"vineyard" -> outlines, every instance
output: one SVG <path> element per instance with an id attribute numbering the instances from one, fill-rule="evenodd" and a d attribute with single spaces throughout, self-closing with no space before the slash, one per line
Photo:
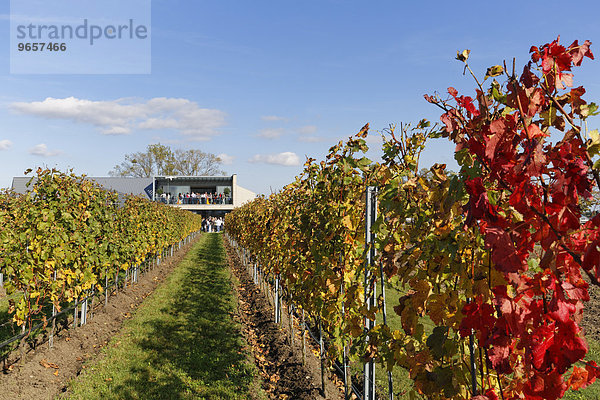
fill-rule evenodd
<path id="1" fill-rule="evenodd" d="M 244 205 L 226 216 L 226 232 L 255 272 L 274 284 L 277 295 L 304 312 L 326 336 L 327 352 L 322 353 L 323 363 L 346 366 L 351 359 L 365 364 L 362 397 L 375 398 L 373 362 L 380 364 L 389 372 L 402 367 L 415 384 L 408 394 L 411 398 L 495 400 L 524 399 L 559 399 L 568 391 L 582 389 L 594 382 L 600 370 L 594 361 L 585 360 L 589 348 L 580 326 L 585 303 L 590 300 L 588 286 L 600 284 L 600 216 L 582 219 L 582 206 L 600 186 L 600 133 L 587 129 L 587 118 L 599 114 L 597 105 L 584 101 L 585 88 L 574 86 L 573 68 L 593 57 L 589 41 L 563 46 L 557 40 L 530 50 L 531 59 L 519 75 L 505 64 L 489 67 L 482 80 L 469 68 L 469 51 L 456 54 L 476 83 L 475 97 L 464 96 L 450 86 L 447 96 L 426 95 L 425 100 L 441 109 L 441 128 L 424 120 L 415 125 L 392 126 L 384 133 L 381 163 L 366 158 L 368 125 L 352 138 L 331 148 L 325 161 L 307 160 L 303 173 L 280 192 Z M 433 139 L 454 142 L 459 172 L 448 171 L 445 165 L 436 164 L 426 170 L 420 169 L 419 156 Z M 397 293 L 393 316 L 386 314 L 386 290 Z M 389 399 L 399 393 L 389 373 Z M 397 330 L 387 321 L 392 317 L 401 320 Z M 351 383 L 346 376 L 347 392 Z"/>
<path id="2" fill-rule="evenodd" d="M 84 325 L 95 301 L 108 301 L 109 295 L 119 288 L 137 281 L 140 273 L 156 264 L 176 247 L 180 247 L 200 229 L 201 218 L 190 213 L 135 197 L 121 197 L 82 177 L 53 170 L 38 169 L 36 175 L 30 182 L 30 193 L 23 195 L 8 192 L 0 194 L 0 271 L 6 297 L 0 297 L 0 314 L 7 318 L 0 322 L 0 349 L 5 364 L 18 347 L 17 358 L 22 358 L 27 344 L 33 347 L 46 340 L 52 348 L 57 322 L 75 325 Z"/>

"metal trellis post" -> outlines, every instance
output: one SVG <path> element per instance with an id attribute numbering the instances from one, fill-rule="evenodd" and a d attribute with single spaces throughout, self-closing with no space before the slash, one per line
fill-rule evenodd
<path id="1" fill-rule="evenodd" d="M 372 226 L 377 217 L 377 187 L 368 186 L 366 192 L 365 244 L 368 249 L 365 262 L 365 298 L 368 311 L 376 307 L 375 295 L 376 297 L 376 286 L 371 283 L 374 277 L 372 276 L 371 269 L 374 262 L 375 256 L 374 240 L 375 236 L 372 232 Z M 364 383 L 363 390 L 364 400 L 375 400 L 375 365 L 373 361 L 364 364 Z M 365 317 L 365 330 L 368 332 L 375 327 L 375 321 Z M 369 338 L 367 335 L 366 339 L 368 343 Z"/>

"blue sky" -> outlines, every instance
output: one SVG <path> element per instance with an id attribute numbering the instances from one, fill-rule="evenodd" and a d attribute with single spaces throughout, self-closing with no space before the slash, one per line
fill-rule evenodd
<path id="1" fill-rule="evenodd" d="M 25 169 L 43 165 L 103 177 L 129 153 L 145 150 L 148 144 L 159 142 L 177 148 L 196 148 L 225 157 L 224 171 L 238 174 L 238 184 L 258 193 L 269 193 L 292 181 L 301 170 L 306 156 L 322 159 L 330 146 L 354 133 L 369 121 L 373 133 L 372 148 L 378 148 L 377 132 L 394 123 L 415 122 L 422 118 L 439 121 L 439 111 L 422 99 L 425 93 L 444 92 L 449 85 L 471 96 L 475 85 L 455 58 L 457 50 L 470 49 L 472 69 L 482 77 L 488 67 L 516 57 L 519 72 L 528 58 L 529 46 L 545 44 L 560 35 L 563 44 L 590 39 L 593 52 L 600 58 L 600 7 L 596 1 L 580 1 L 573 7 L 557 1 L 503 2 L 430 2 L 311 0 L 303 1 L 253 1 L 153 0 L 152 5 L 151 74 L 10 74 L 10 5 L 8 0 L 0 0 L 0 46 L 4 51 L 0 66 L 0 187 L 10 187 L 12 176 L 21 176 Z M 586 86 L 586 100 L 600 103 L 600 63 L 586 59 L 582 68 L 575 69 L 575 85 Z M 438 162 L 454 165 L 451 145 L 442 140 L 432 143 L 422 158 L 423 166 Z"/>

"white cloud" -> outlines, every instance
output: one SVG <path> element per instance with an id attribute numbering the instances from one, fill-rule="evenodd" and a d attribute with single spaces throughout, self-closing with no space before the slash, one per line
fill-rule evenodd
<path id="1" fill-rule="evenodd" d="M 127 127 L 121 126 L 115 126 L 104 129 L 103 129 L 102 133 L 106 135 L 124 135 L 129 134 L 131 133 L 131 129 Z"/>
<path id="2" fill-rule="evenodd" d="M 236 157 L 223 153 L 219 154 L 216 156 L 221 160 L 224 165 L 231 165 L 233 162 L 235 158 Z"/>
<path id="3" fill-rule="evenodd" d="M 19 113 L 54 119 L 60 119 L 93 125 L 99 128 L 102 133 L 108 135 L 122 135 L 129 134 L 134 130 L 175 130 L 190 140 L 207 140 L 218 133 L 218 129 L 225 124 L 225 112 L 215 109 L 200 108 L 196 102 L 181 98 L 154 98 L 144 102 L 135 102 L 125 99 L 119 99 L 107 101 L 95 101 L 71 97 L 60 99 L 50 97 L 40 102 L 16 102 L 11 104 L 11 109 Z"/>
<path id="4" fill-rule="evenodd" d="M 61 154 L 61 151 L 57 150 L 49 151 L 46 144 L 42 143 L 42 144 L 35 145 L 34 147 L 29 150 L 29 153 L 33 155 L 45 157 L 50 157 L 55 156 Z"/>
<path id="5" fill-rule="evenodd" d="M 301 127 L 297 130 L 299 135 L 298 140 L 302 142 L 313 143 L 320 142 L 324 141 L 324 139 L 315 135 L 318 129 L 315 125 L 308 125 Z"/>
<path id="6" fill-rule="evenodd" d="M 9 140 L 0 140 L 0 151 L 4 150 L 8 150 L 12 145 L 13 143 Z"/>
<path id="7" fill-rule="evenodd" d="M 318 128 L 314 125 L 307 125 L 298 129 L 298 132 L 302 135 L 308 135 L 316 133 L 317 129 Z"/>
<path id="8" fill-rule="evenodd" d="M 288 166 L 295 166 L 300 165 L 300 159 L 295 153 L 291 152 L 283 152 L 276 154 L 257 154 L 252 157 L 248 162 L 255 163 L 264 163 L 277 165 Z"/>
<path id="9" fill-rule="evenodd" d="M 262 129 L 258 135 L 256 136 L 266 139 L 276 139 L 280 137 L 284 132 L 284 129 L 280 128 L 276 128 L 272 129 L 268 128 L 266 129 Z"/>
<path id="10" fill-rule="evenodd" d="M 287 118 L 279 116 L 271 115 L 267 116 L 261 116 L 261 120 L 270 122 L 283 121 L 287 121 Z"/>

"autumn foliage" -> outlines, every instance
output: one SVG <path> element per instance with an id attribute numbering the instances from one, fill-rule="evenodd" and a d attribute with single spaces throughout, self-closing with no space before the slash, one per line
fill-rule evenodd
<path id="1" fill-rule="evenodd" d="M 107 281 L 111 281 L 115 274 L 138 266 L 149 257 L 159 256 L 164 249 L 200 229 L 201 217 L 182 210 L 133 196 L 120 197 L 114 192 L 107 191 L 91 180 L 71 173 L 39 168 L 30 182 L 29 193 L 23 195 L 10 192 L 0 193 L 0 271 L 4 276 L 6 293 L 11 296 L 9 314 L 14 322 L 28 332 L 38 323 L 46 323 L 48 312 L 53 306 L 59 311 L 74 301 L 89 296 L 93 291 L 102 292 Z"/>
<path id="2" fill-rule="evenodd" d="M 580 198 L 590 198 L 593 186 L 594 168 L 588 146 L 579 123 L 597 110 L 596 106 L 581 99 L 586 90 L 582 87 L 573 88 L 572 68 L 580 65 L 585 57 L 593 59 L 589 41 L 563 46 L 557 41 L 530 49 L 531 59 L 519 77 L 499 66 L 485 77 L 504 74 L 506 79 L 502 86 L 494 80 L 486 93 L 480 84 L 476 91 L 477 107 L 466 97 L 460 96 L 450 87 L 450 101 L 427 96 L 427 100 L 441 107 L 445 111 L 441 118 L 446 128 L 444 134 L 456 143 L 456 151 L 465 155 L 458 160 L 465 174 L 465 189 L 469 196 L 465 228 L 475 228 L 483 238 L 494 268 L 501 273 L 505 283 L 493 286 L 476 294 L 476 301 L 464 306 L 460 332 L 464 337 L 474 330 L 481 348 L 490 349 L 489 364 L 500 373 L 512 375 L 503 395 L 522 392 L 530 399 L 551 399 L 561 397 L 571 385 L 578 389 L 594 381 L 597 372 L 590 362 L 583 379 L 582 369 L 575 369 L 571 378 L 564 380 L 563 375 L 587 353 L 587 345 L 578 326 L 584 302 L 589 300 L 588 284 L 582 277 L 583 270 L 592 282 L 597 282 L 597 250 L 595 237 L 600 216 L 581 227 Z M 558 137 L 556 144 L 549 141 L 550 136 Z"/>
<path id="3" fill-rule="evenodd" d="M 357 154 L 366 150 L 366 127 L 346 144 L 333 147 L 325 162 L 308 161 L 303 175 L 281 192 L 250 204 L 228 216 L 227 229 L 269 272 L 280 274 L 293 299 L 325 320 L 325 326 L 335 342 L 330 356 L 338 358 L 341 345 L 350 345 L 355 356 L 380 360 L 390 370 L 396 365 L 407 369 L 415 384 L 414 391 L 430 398 L 493 400 L 498 399 L 558 399 L 569 389 L 579 390 L 594 382 L 600 372 L 594 362 L 584 361 L 588 347 L 579 324 L 585 302 L 589 300 L 588 286 L 600 281 L 600 215 L 582 224 L 580 200 L 590 198 L 593 189 L 600 186 L 599 166 L 600 136 L 597 131 L 587 132 L 586 118 L 597 114 L 597 106 L 584 100 L 585 88 L 574 86 L 573 68 L 593 57 L 589 41 L 564 46 L 557 40 L 530 50 L 531 59 L 519 75 L 505 64 L 489 67 L 483 79 L 478 79 L 468 64 L 469 51 L 456 55 L 473 77 L 477 86 L 471 98 L 450 87 L 445 95 L 427 95 L 424 99 L 442 109 L 441 130 L 422 120 L 416 127 L 391 127 L 385 136 L 382 161 L 376 164 Z M 362 332 L 362 318 L 375 318 L 360 295 L 382 281 L 404 294 L 394 308 L 401 321 L 401 331 L 379 324 L 371 332 Z M 365 248 L 361 197 L 366 185 L 378 185 L 380 216 L 374 227 L 383 277 L 375 267 L 359 262 Z M 425 172 L 419 170 L 419 156 L 429 139 L 443 137 L 453 142 L 460 171 L 451 173 L 438 163 Z M 372 281 L 363 282 L 365 269 L 371 268 Z"/>

